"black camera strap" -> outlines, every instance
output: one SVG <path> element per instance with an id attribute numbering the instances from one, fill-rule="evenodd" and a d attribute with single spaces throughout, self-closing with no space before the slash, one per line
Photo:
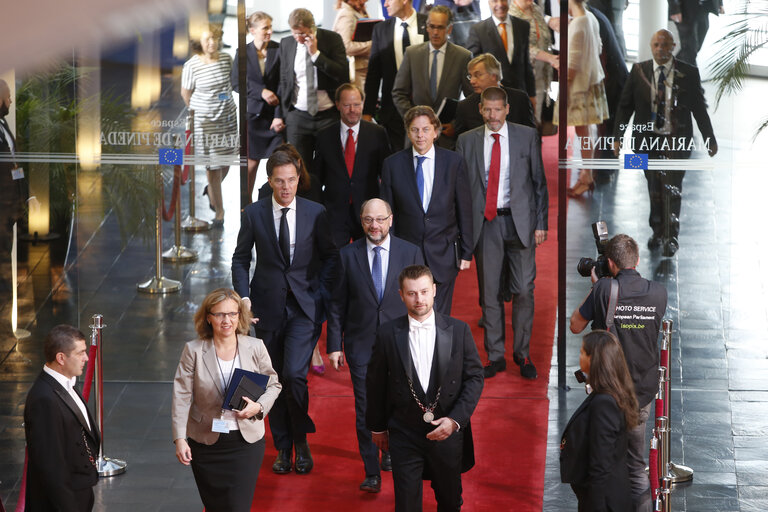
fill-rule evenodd
<path id="1" fill-rule="evenodd" d="M 616 310 L 618 300 L 619 284 L 616 279 L 611 279 L 611 288 L 605 324 L 606 324 L 606 328 L 609 332 L 613 332 L 614 324 L 614 318 Z"/>

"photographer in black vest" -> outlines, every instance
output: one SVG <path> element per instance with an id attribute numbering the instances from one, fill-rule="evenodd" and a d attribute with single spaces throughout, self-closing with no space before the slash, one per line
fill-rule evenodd
<path id="1" fill-rule="evenodd" d="M 646 424 L 658 386 L 658 375 L 657 370 L 659 363 L 658 336 L 667 305 L 667 291 L 661 284 L 643 279 L 635 268 L 639 262 L 639 250 L 636 241 L 624 234 L 619 234 L 610 239 L 604 251 L 611 276 L 599 279 L 592 268 L 592 289 L 581 305 L 572 313 L 569 329 L 575 334 L 581 333 L 587 326 L 588 322 L 592 321 L 592 329 L 606 329 L 616 334 L 622 346 L 634 385 L 640 410 L 639 425 L 629 431 L 628 455 L 627 459 L 632 487 L 634 511 L 651 511 L 651 497 L 648 477 L 645 472 L 647 447 L 645 440 Z"/>

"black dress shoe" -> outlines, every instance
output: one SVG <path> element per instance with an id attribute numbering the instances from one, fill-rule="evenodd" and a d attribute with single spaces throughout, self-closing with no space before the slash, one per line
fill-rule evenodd
<path id="1" fill-rule="evenodd" d="M 531 361 L 527 356 L 520 365 L 520 370 L 521 376 L 527 379 L 537 379 L 537 373 L 536 369 L 534 365 Z"/>
<path id="2" fill-rule="evenodd" d="M 281 474 L 286 474 L 290 472 L 292 468 L 291 459 L 291 450 L 278 450 L 278 454 L 273 464 L 272 469 L 274 473 Z"/>
<path id="3" fill-rule="evenodd" d="M 392 471 L 392 466 L 390 452 L 386 451 L 382 451 L 381 457 L 381 461 L 380 466 L 382 471 Z"/>
<path id="4" fill-rule="evenodd" d="M 494 377 L 497 373 L 506 370 L 506 362 L 503 358 L 496 361 L 489 361 L 488 365 L 484 366 L 484 378 L 490 378 Z"/>
<path id="5" fill-rule="evenodd" d="M 376 493 L 380 492 L 381 488 L 381 477 L 377 475 L 367 476 L 366 477 L 359 487 L 361 491 L 372 493 Z"/>
<path id="6" fill-rule="evenodd" d="M 679 248 L 679 244 L 678 241 L 675 237 L 671 237 L 664 243 L 663 254 L 664 257 L 673 257 Z"/>
<path id="7" fill-rule="evenodd" d="M 308 474 L 313 468 L 313 459 L 308 445 L 306 441 L 295 443 L 295 472 L 298 474 Z"/>
<path id="8" fill-rule="evenodd" d="M 664 241 L 662 236 L 655 234 L 649 238 L 647 245 L 649 250 L 654 251 L 662 248 Z"/>

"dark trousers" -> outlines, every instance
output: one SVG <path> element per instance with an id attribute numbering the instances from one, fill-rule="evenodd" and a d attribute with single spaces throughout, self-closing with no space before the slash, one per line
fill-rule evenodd
<path id="1" fill-rule="evenodd" d="M 319 112 L 314 116 L 304 111 L 295 109 L 288 112 L 286 119 L 286 133 L 287 141 L 295 146 L 302 158 L 312 178 L 311 191 L 305 197 L 316 202 L 322 202 L 320 183 L 313 173 L 311 166 L 313 159 L 317 133 L 339 121 L 339 114 L 335 107 L 327 110 Z"/>
<path id="2" fill-rule="evenodd" d="M 646 423 L 649 417 L 654 400 L 640 408 L 639 415 L 639 424 L 633 428 L 628 430 L 628 445 L 627 464 L 632 492 L 632 497 L 634 512 L 651 512 L 652 508 L 649 479 L 645 469 L 647 465 L 646 458 L 648 454 L 648 445 L 645 439 Z"/>
<path id="3" fill-rule="evenodd" d="M 426 438 L 422 430 L 416 431 L 407 431 L 398 428 L 389 430 L 389 441 L 395 496 L 395 512 L 418 512 L 422 511 L 423 491 L 422 475 L 426 466 L 432 478 L 432 485 L 437 503 L 437 512 L 458 512 L 461 508 L 461 478 L 463 431 L 457 431 L 444 441 L 431 441 Z"/>
<path id="4" fill-rule="evenodd" d="M 512 306 L 513 350 L 518 359 L 529 357 L 530 341 L 534 312 L 534 282 L 536 274 L 535 253 L 534 244 L 526 248 L 519 239 L 511 216 L 498 216 L 492 221 L 484 220 L 482 229 L 476 252 L 477 271 L 481 285 L 483 314 L 485 326 L 484 343 L 489 361 L 495 361 L 505 358 L 505 314 L 501 278 L 504 268 L 509 278 L 508 285 L 512 295 Z"/>
<path id="5" fill-rule="evenodd" d="M 371 436 L 371 432 L 366 427 L 365 417 L 366 411 L 366 383 L 367 365 L 354 364 L 350 362 L 349 369 L 352 382 L 355 401 L 356 429 L 359 450 L 364 466 L 366 476 L 380 476 L 379 455 L 379 450 L 373 442 Z"/>
<path id="6" fill-rule="evenodd" d="M 455 276 L 451 279 L 444 282 L 437 283 L 436 290 L 436 294 L 434 304 L 434 310 L 442 314 L 450 316 L 452 307 L 452 298 L 454 290 L 456 277 Z"/>
<path id="7" fill-rule="evenodd" d="M 666 238 L 677 238 L 679 234 L 679 228 L 683 179 L 686 171 L 649 171 L 644 171 L 647 182 L 650 201 L 650 207 L 649 224 L 655 236 Z"/>
<path id="8" fill-rule="evenodd" d="M 381 121 L 382 126 L 386 129 L 393 154 L 401 150 L 405 147 L 405 142 L 406 136 L 403 119 L 399 116 L 393 116 L 389 118 Z"/>
<path id="9" fill-rule="evenodd" d="M 255 328 L 255 336 L 263 340 L 270 356 L 272 364 L 283 387 L 269 414 L 269 424 L 275 446 L 279 450 L 290 450 L 295 442 L 302 442 L 306 440 L 306 434 L 315 432 L 315 426 L 308 413 L 309 401 L 307 382 L 307 375 L 313 350 L 321 331 L 321 324 L 316 324 L 306 316 L 292 294 L 289 294 L 280 328 L 274 331 L 266 331 Z"/>
<path id="10" fill-rule="evenodd" d="M 709 27 L 709 12 L 703 7 L 694 8 L 691 12 L 687 11 L 682 13 L 682 22 L 676 24 L 679 35 L 680 50 L 676 57 L 680 60 L 695 66 L 697 55 L 701 48 Z"/>

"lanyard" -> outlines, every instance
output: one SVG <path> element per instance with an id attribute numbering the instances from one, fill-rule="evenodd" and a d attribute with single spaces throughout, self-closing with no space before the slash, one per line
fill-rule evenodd
<path id="1" fill-rule="evenodd" d="M 236 353 L 233 359 L 229 374 L 229 379 L 227 380 L 225 379 L 218 355 L 216 356 L 217 360 L 217 365 L 220 371 L 222 381 L 225 385 L 223 393 L 223 396 L 226 396 L 227 391 L 234 375 L 234 371 L 235 363 L 239 356 L 239 341 L 236 341 Z"/>

